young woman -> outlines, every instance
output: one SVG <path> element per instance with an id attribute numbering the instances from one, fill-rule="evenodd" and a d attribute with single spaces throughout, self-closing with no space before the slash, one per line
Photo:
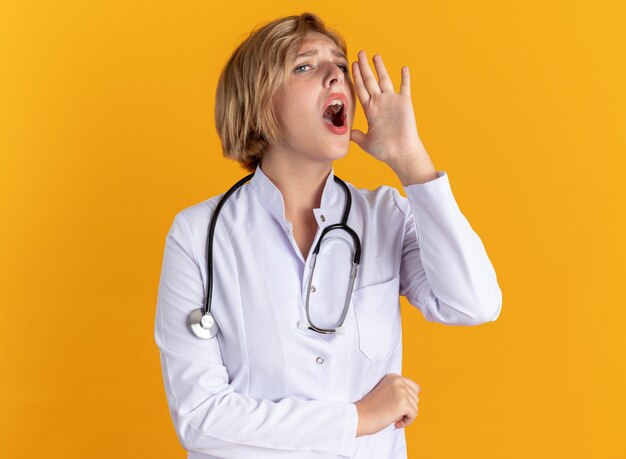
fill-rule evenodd
<path id="1" fill-rule="evenodd" d="M 373 58 L 377 80 L 362 50 L 352 66 L 353 86 L 344 40 L 311 13 L 276 20 L 254 31 L 235 51 L 224 68 L 216 91 L 216 123 L 225 156 L 237 161 L 251 173 L 227 192 L 178 212 L 167 235 L 156 312 L 155 337 L 160 353 L 168 403 L 177 433 L 190 458 L 406 458 L 405 429 L 417 416 L 419 385 L 401 375 L 402 337 L 399 295 L 403 295 L 431 321 L 454 325 L 475 325 L 497 319 L 503 298 L 484 246 L 455 203 L 446 172 L 436 171 L 418 136 L 411 100 L 408 67 L 403 67 L 400 91 L 396 93 L 379 55 Z M 395 188 L 359 189 L 335 176 L 332 162 L 346 156 L 351 141 L 392 168 L 399 178 L 408 197 L 403 197 Z M 368 133 L 352 129 L 357 98 L 368 120 Z"/>

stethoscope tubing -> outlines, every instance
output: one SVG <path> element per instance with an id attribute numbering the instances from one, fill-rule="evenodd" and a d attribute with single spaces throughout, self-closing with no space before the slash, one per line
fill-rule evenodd
<path id="1" fill-rule="evenodd" d="M 343 334 L 342 324 L 346 318 L 358 268 L 361 256 L 361 245 L 359 237 L 354 230 L 347 225 L 352 202 L 350 190 L 340 177 L 334 176 L 334 180 L 343 188 L 346 198 L 343 215 L 340 223 L 327 226 L 322 232 L 314 248 L 310 265 L 310 269 L 305 307 L 308 324 L 303 327 L 323 334 L 336 333 L 340 329 Z M 327 329 L 316 327 L 311 320 L 309 310 L 309 299 L 314 269 L 324 236 L 332 230 L 344 230 L 351 236 L 355 248 L 348 290 L 342 315 L 337 329 Z M 207 234 L 206 250 L 207 272 L 207 292 L 203 307 L 192 312 L 189 318 L 189 324 L 192 332 L 201 339 L 210 339 L 217 335 L 219 328 L 211 314 L 213 277 L 213 239 L 219 214 L 226 201 L 237 189 L 252 179 L 255 173 L 251 173 L 240 180 L 229 189 L 220 200 L 213 213 Z"/>
<path id="2" fill-rule="evenodd" d="M 212 261 L 213 245 L 213 241 L 215 229 L 217 222 L 219 213 L 227 200 L 239 187 L 251 180 L 255 173 L 251 173 L 240 180 L 231 187 L 220 200 L 212 216 L 212 217 L 207 235 L 206 252 L 207 268 L 207 293 L 202 311 L 203 315 L 210 313 L 211 307 L 213 280 L 213 265 Z"/>

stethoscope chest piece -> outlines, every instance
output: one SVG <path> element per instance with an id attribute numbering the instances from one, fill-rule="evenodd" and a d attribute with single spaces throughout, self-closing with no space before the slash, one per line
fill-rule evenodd
<path id="1" fill-rule="evenodd" d="M 198 338 L 207 340 L 215 337 L 219 330 L 218 326 L 212 314 L 208 312 L 204 314 L 202 308 L 192 311 L 189 317 L 189 324 L 192 331 Z"/>

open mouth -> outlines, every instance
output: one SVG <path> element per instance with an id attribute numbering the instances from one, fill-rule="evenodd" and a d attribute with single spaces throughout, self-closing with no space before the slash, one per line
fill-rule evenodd
<path id="1" fill-rule="evenodd" d="M 322 117 L 328 122 L 337 127 L 341 127 L 345 125 L 346 119 L 346 110 L 343 102 L 338 99 L 334 99 L 328 106 L 323 113 Z"/>

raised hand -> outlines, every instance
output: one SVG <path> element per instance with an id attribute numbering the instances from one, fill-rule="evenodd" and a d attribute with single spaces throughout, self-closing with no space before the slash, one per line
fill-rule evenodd
<path id="1" fill-rule="evenodd" d="M 405 158 L 409 158 L 421 152 L 424 148 L 418 134 L 411 97 L 409 67 L 402 67 L 400 92 L 396 93 L 384 65 L 381 55 L 374 55 L 373 60 L 378 77 L 378 82 L 367 60 L 365 51 L 359 51 L 358 60 L 353 63 L 352 70 L 356 94 L 362 106 L 368 122 L 368 130 L 367 134 L 357 129 L 351 130 L 351 140 L 358 144 L 362 149 L 376 158 L 392 166 L 403 162 Z"/>

